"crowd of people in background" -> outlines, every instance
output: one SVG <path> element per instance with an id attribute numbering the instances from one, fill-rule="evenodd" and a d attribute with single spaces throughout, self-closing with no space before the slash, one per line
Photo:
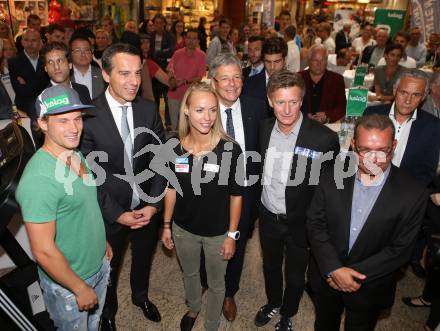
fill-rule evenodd
<path id="1" fill-rule="evenodd" d="M 374 330 L 381 309 L 393 305 L 395 272 L 409 262 L 415 274 L 428 280 L 422 296 L 403 300 L 410 307 L 431 307 L 431 313 L 424 329 L 433 331 L 439 323 L 440 292 L 438 288 L 438 267 L 425 263 L 427 241 L 438 229 L 439 187 L 436 173 L 440 152 L 440 73 L 440 33 L 432 33 L 425 44 L 421 42 L 422 32 L 418 26 L 390 35 L 390 31 L 361 19 L 343 21 L 341 31 L 335 31 L 327 17 L 317 16 L 302 24 L 296 24 L 289 11 L 281 11 L 274 27 L 247 21 L 234 27 L 227 17 L 217 17 L 212 23 L 202 17 L 197 27 L 186 26 L 184 19 L 171 20 L 160 14 L 138 23 L 130 19 L 120 28 L 107 15 L 93 28 L 58 24 L 42 27 L 39 16 L 28 15 L 26 30 L 14 37 L 6 23 L 0 23 L 0 67 L 1 85 L 22 116 L 31 118 L 34 143 L 53 156 L 55 126 L 49 120 L 65 114 L 58 111 L 42 113 L 43 101 L 67 91 L 48 90 L 60 85 L 73 91 L 79 104 L 96 106 L 95 117 L 76 127 L 75 136 L 83 134 L 83 140 L 63 149 L 81 151 L 85 156 L 96 150 L 106 150 L 115 166 L 101 164 L 111 175 L 123 170 L 122 159 L 142 147 L 137 143 L 122 146 L 115 137 L 129 140 L 132 130 L 145 124 L 163 141 L 169 136 L 178 136 L 175 163 L 170 167 L 182 186 L 183 194 L 176 194 L 177 188 L 156 175 L 144 188 L 154 194 L 167 187 L 164 202 L 150 205 L 140 200 L 138 189 L 118 180 L 107 182 L 97 194 L 106 230 L 107 248 L 99 218 L 95 226 L 100 236 L 98 258 L 91 264 L 111 280 L 107 291 L 89 300 L 82 292 L 80 310 L 90 310 L 98 301 L 101 308 L 88 329 L 96 329 L 98 319 L 102 330 L 116 330 L 115 317 L 118 309 L 117 284 L 126 241 L 132 244 L 131 294 L 133 301 L 151 322 L 160 322 L 160 312 L 148 296 L 148 281 L 154 248 L 162 226 L 162 240 L 167 249 L 175 248 L 182 267 L 188 311 L 182 318 L 180 330 L 191 330 L 201 309 L 202 287 L 207 288 L 206 330 L 217 330 L 221 312 L 229 322 L 236 320 L 237 308 L 234 297 L 238 291 L 247 241 L 258 218 L 267 302 L 255 313 L 255 326 L 263 326 L 279 313 L 276 331 L 293 331 L 292 317 L 296 314 L 304 290 L 307 270 L 316 312 L 315 330 L 339 330 L 342 310 L 346 309 L 345 324 L 348 330 Z M 301 184 L 290 188 L 288 181 L 295 178 L 296 165 L 306 156 L 306 163 L 327 153 L 339 154 L 338 136 L 324 125 L 344 121 L 347 105 L 347 87 L 343 73 L 364 65 L 374 76 L 369 101 L 375 103 L 357 123 L 351 149 L 360 160 L 373 156 L 373 162 L 384 172 L 384 178 L 363 167 L 346 182 L 355 189 L 338 191 L 330 181 L 330 162 L 326 163 L 319 186 Z M 270 181 L 268 185 L 239 185 L 231 179 L 224 187 L 214 182 L 202 185 L 202 196 L 195 194 L 185 173 L 192 172 L 198 162 L 204 163 L 203 172 L 222 173 L 218 165 L 207 163 L 205 151 L 211 151 L 219 157 L 226 151 L 232 152 L 233 169 L 242 168 L 247 176 L 254 174 Z M 290 154 L 289 162 L 275 162 L 271 174 L 264 164 L 238 163 L 240 152 L 259 152 L 264 162 L 271 147 Z M 36 204 L 26 195 L 26 190 L 37 194 L 28 177 L 20 189 L 20 200 L 25 221 L 30 223 L 31 242 L 38 233 L 32 221 L 44 221 L 30 211 Z M 44 255 L 38 249 L 37 260 L 45 271 L 45 293 L 51 288 L 51 277 L 68 289 L 71 283 L 60 281 Z M 151 160 L 135 161 L 129 157 L 129 163 L 135 174 L 141 172 Z M 360 180 L 363 174 L 379 184 L 371 188 Z M 69 330 L 60 314 L 56 316 L 59 328 Z M 340 219 L 349 218 L 347 230 L 341 232 Z M 42 152 L 37 156 L 52 167 L 47 155 Z M 109 266 L 100 263 L 104 255 L 112 259 Z M 88 208 L 97 214 L 97 205 L 91 201 Z M 70 113 L 79 109 L 69 105 L 64 112 Z M 307 165 L 306 183 L 313 174 Z M 46 208 L 43 215 L 56 215 Z M 427 204 L 430 215 L 423 214 Z M 336 208 L 339 202 L 348 206 Z"/>

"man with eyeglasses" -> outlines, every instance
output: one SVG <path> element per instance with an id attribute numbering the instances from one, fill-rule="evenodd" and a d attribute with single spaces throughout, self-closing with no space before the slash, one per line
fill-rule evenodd
<path id="1" fill-rule="evenodd" d="M 440 120 L 434 116 L 426 112 L 419 110 L 428 92 L 429 88 L 428 78 L 425 73 L 417 69 L 411 69 L 403 72 L 397 80 L 393 88 L 394 93 L 395 103 L 368 107 L 363 114 L 371 114 L 375 113 L 389 116 L 395 127 L 397 144 L 395 152 L 391 162 L 396 166 L 401 168 L 410 174 L 422 184 L 426 186 L 431 182 L 435 175 L 439 159 L 440 145 Z"/>
<path id="2" fill-rule="evenodd" d="M 70 41 L 70 45 L 73 68 L 71 72 L 71 81 L 84 85 L 88 88 L 91 99 L 94 99 L 105 91 L 105 84 L 99 67 L 91 65 L 93 57 L 92 54 L 91 43 L 87 37 L 80 35 L 73 35 Z"/>
<path id="3" fill-rule="evenodd" d="M 262 53 L 264 68 L 261 72 L 245 80 L 243 87 L 243 94 L 252 97 L 260 99 L 266 103 L 267 107 L 267 112 L 266 116 L 274 116 L 270 109 L 267 96 L 267 86 L 269 79 L 273 74 L 282 70 L 285 66 L 285 61 L 288 49 L 287 44 L 283 38 L 279 37 L 272 37 L 264 41 Z"/>
<path id="4" fill-rule="evenodd" d="M 87 88 L 83 85 L 71 82 L 70 77 L 70 72 L 72 65 L 70 62 L 69 51 L 68 47 L 63 42 L 52 42 L 47 44 L 40 50 L 40 57 L 44 64 L 44 69 L 48 74 L 50 81 L 47 87 L 58 85 L 62 85 L 69 88 L 73 88 L 78 94 L 80 99 L 83 104 L 91 104 L 91 99 Z M 34 126 L 32 126 L 34 143 L 37 149 L 42 146 L 44 140 L 44 136 L 41 131 L 34 130 Z M 36 112 L 34 108 L 32 112 Z"/>
<path id="5" fill-rule="evenodd" d="M 241 95 L 243 83 L 240 60 L 232 53 L 221 53 L 211 61 L 210 71 L 211 83 L 219 98 L 219 108 L 223 127 L 228 135 L 238 142 L 245 156 L 249 153 L 257 151 L 258 139 L 258 128 L 261 121 L 266 117 L 266 104 L 261 100 Z M 228 321 L 236 320 L 237 308 L 234 297 L 238 291 L 243 265 L 247 239 L 257 217 L 257 208 L 259 192 L 259 187 L 258 183 L 245 182 L 245 188 L 243 192 L 243 201 L 240 220 L 238 228 L 240 235 L 237 239 L 234 257 L 228 263 L 225 278 L 225 296 L 223 308 L 223 314 Z M 259 165 L 250 158 L 245 160 L 245 168 L 246 180 L 259 175 Z M 206 278 L 203 273 L 201 277 Z"/>
<path id="6" fill-rule="evenodd" d="M 352 175 L 344 178 L 342 173 L 338 172 L 337 167 L 326 169 L 321 176 L 319 184 L 307 213 L 307 227 L 312 256 L 309 268 L 309 278 L 315 310 L 315 331 L 340 331 L 341 316 L 345 308 L 345 330 L 356 331 L 373 331 L 381 310 L 393 306 L 396 286 L 396 272 L 409 260 L 423 219 L 427 201 L 427 190 L 403 171 L 391 164 L 398 143 L 395 139 L 395 130 L 393 122 L 386 116 L 375 114 L 361 117 L 356 123 L 352 143 L 357 169 L 349 169 Z"/>

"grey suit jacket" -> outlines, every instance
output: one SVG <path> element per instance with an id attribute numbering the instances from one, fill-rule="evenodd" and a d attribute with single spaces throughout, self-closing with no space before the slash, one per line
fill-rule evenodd
<path id="1" fill-rule="evenodd" d="M 91 99 L 95 99 L 98 96 L 105 91 L 107 85 L 103 79 L 101 71 L 101 69 L 93 65 L 91 65 L 92 83 L 92 92 Z M 73 69 L 71 71 L 71 81 L 76 83 L 75 79 Z"/>

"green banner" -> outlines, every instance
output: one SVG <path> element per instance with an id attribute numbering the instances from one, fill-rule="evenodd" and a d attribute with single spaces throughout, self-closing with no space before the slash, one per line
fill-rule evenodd
<path id="1" fill-rule="evenodd" d="M 365 109 L 367 105 L 368 97 L 368 89 L 362 88 L 356 87 L 358 88 L 350 88 L 348 93 L 347 104 L 346 117 L 358 117 L 362 116 Z"/>
<path id="2" fill-rule="evenodd" d="M 406 11 L 401 10 L 381 9 L 377 9 L 375 12 L 374 26 L 384 27 L 388 30 L 391 38 L 393 38 L 396 33 L 402 30 L 404 22 Z"/>
<path id="3" fill-rule="evenodd" d="M 352 86 L 353 87 L 363 86 L 364 84 L 364 80 L 367 73 L 367 67 L 365 66 L 358 66 L 356 69 L 354 78 Z"/>

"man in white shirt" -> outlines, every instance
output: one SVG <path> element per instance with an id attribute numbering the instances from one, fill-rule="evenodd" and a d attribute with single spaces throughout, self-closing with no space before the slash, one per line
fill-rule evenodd
<path id="1" fill-rule="evenodd" d="M 405 33 L 407 32 L 399 31 L 394 37 L 393 42 L 397 44 L 400 44 L 404 50 L 405 50 L 410 40 L 409 34 Z M 416 60 L 404 53 L 401 60 L 399 62 L 400 65 L 407 68 L 411 69 L 412 68 L 416 68 Z M 378 66 L 385 65 L 386 65 L 385 59 L 383 57 L 378 61 Z"/>
<path id="2" fill-rule="evenodd" d="M 420 43 L 421 32 L 419 27 L 413 27 L 410 32 L 410 40 L 407 46 L 405 51 L 406 51 L 407 56 L 414 58 L 416 60 L 416 64 L 417 68 L 421 67 L 425 64 L 426 60 L 427 51 L 426 46 L 422 43 Z"/>
<path id="3" fill-rule="evenodd" d="M 286 60 L 286 69 L 292 72 L 298 72 L 300 68 L 300 52 L 298 47 L 295 42 L 296 30 L 295 26 L 290 25 L 292 26 L 289 26 L 285 29 L 284 38 L 287 43 L 288 49 Z"/>
<path id="4" fill-rule="evenodd" d="M 71 38 L 70 45 L 71 53 L 73 69 L 72 68 L 71 79 L 72 81 L 87 86 L 92 100 L 105 91 L 105 84 L 99 67 L 92 66 L 92 51 L 90 42 L 87 37 L 78 35 Z"/>
<path id="5" fill-rule="evenodd" d="M 235 55 L 228 53 L 220 53 L 212 62 L 210 68 L 210 74 L 212 85 L 218 94 L 222 124 L 227 134 L 238 142 L 244 154 L 257 151 L 258 141 L 258 130 L 260 122 L 265 118 L 266 110 L 266 103 L 260 100 L 241 95 L 243 83 L 241 72 L 241 62 Z M 245 164 L 246 182 L 243 194 L 243 203 L 239 225 L 240 237 L 237 242 L 236 249 L 234 256 L 228 263 L 225 279 L 226 292 L 223 308 L 223 313 L 228 322 L 236 319 L 237 309 L 234 297 L 238 290 L 243 266 L 246 244 L 249 233 L 257 217 L 257 211 L 255 207 L 258 203 L 259 191 L 257 184 L 251 185 L 247 181 L 251 177 L 259 174 L 259 166 L 246 158 Z"/>
<path id="6" fill-rule="evenodd" d="M 363 34 L 359 37 L 354 39 L 352 43 L 352 46 L 355 50 L 357 54 L 361 54 L 364 49 L 368 46 L 373 46 L 377 43 L 376 42 L 372 37 L 372 33 L 373 29 L 372 25 L 367 23 L 364 27 L 362 33 Z"/>
<path id="7" fill-rule="evenodd" d="M 317 44 L 321 43 L 327 50 L 329 54 L 331 54 L 335 53 L 336 45 L 334 40 L 331 36 L 330 38 L 331 31 L 332 29 L 330 24 L 326 22 L 323 22 L 319 24 L 317 32 L 319 38 L 317 38 L 316 42 Z M 319 39 L 320 37 L 320 41 L 319 43 Z"/>

